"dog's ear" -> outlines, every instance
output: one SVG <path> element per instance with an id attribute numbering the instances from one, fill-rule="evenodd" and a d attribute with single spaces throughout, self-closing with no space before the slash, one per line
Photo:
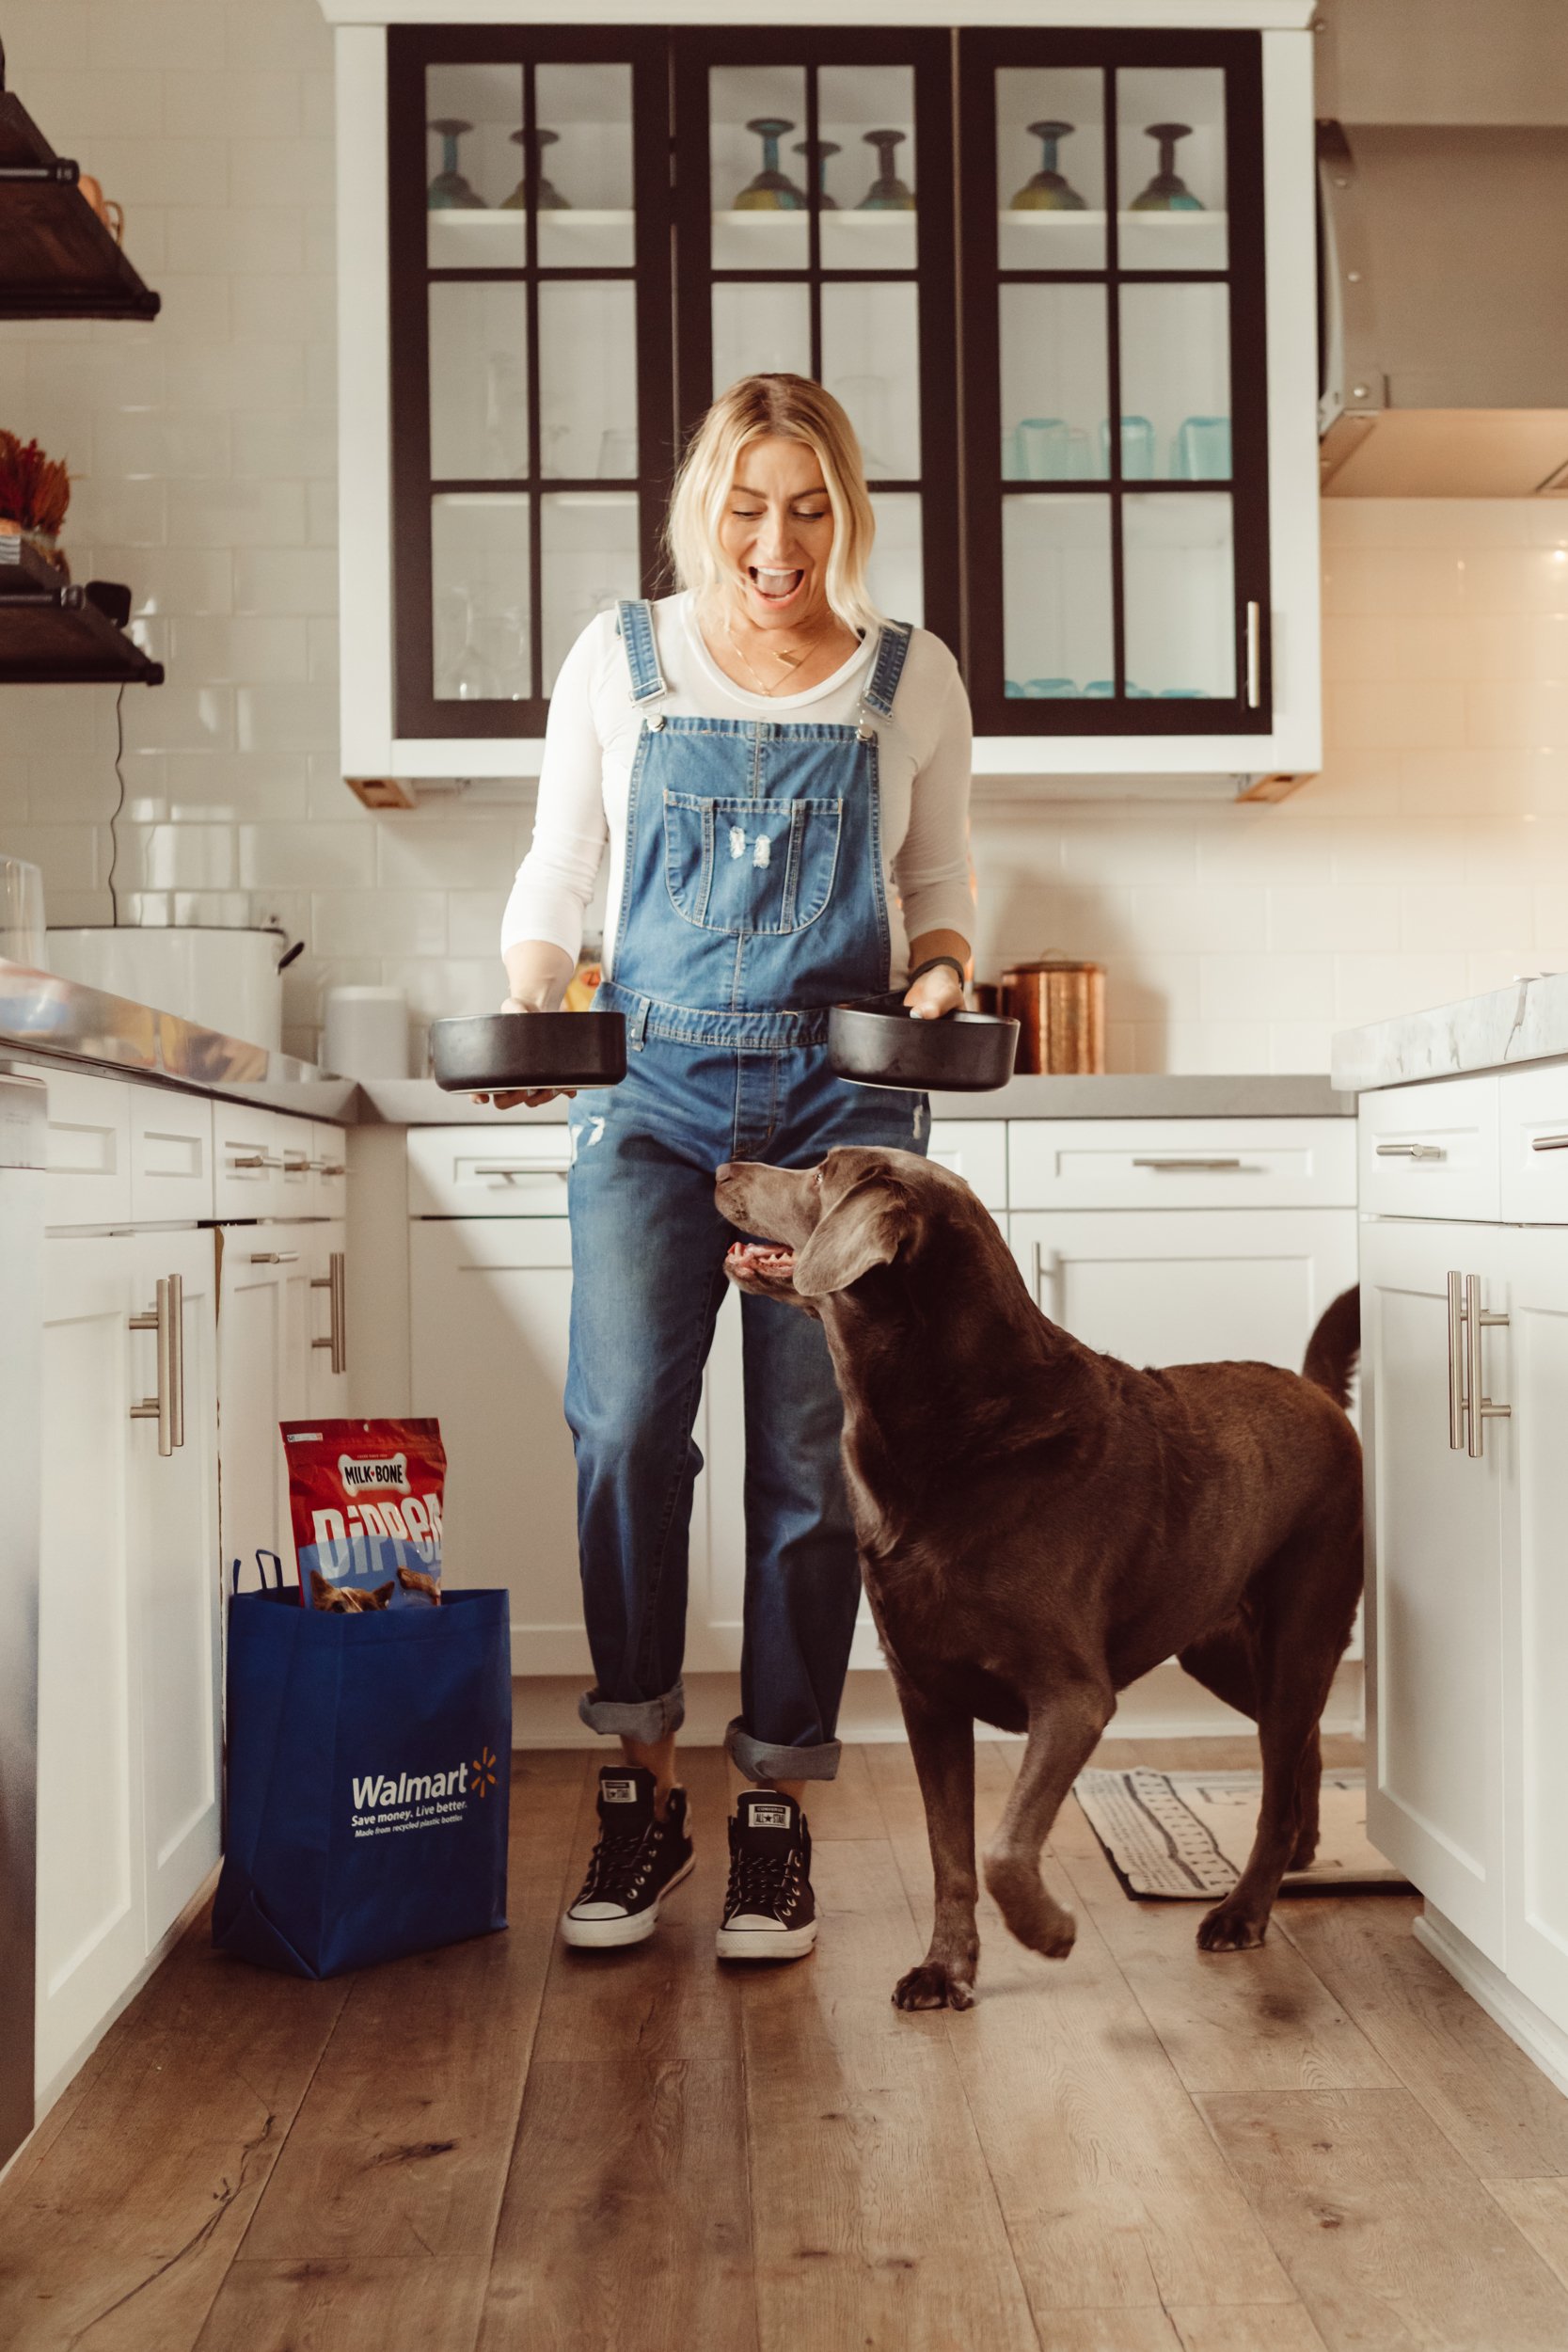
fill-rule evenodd
<path id="1" fill-rule="evenodd" d="M 321 1609 L 330 1608 L 336 1599 L 337 1589 L 314 1568 L 310 1572 L 310 1581 L 314 1606 Z"/>
<path id="2" fill-rule="evenodd" d="M 808 1299 L 844 1291 L 877 1264 L 891 1264 L 909 1228 L 909 1210 L 903 1196 L 883 1181 L 870 1178 L 854 1186 L 824 1215 L 811 1237 L 795 1255 L 793 1280 L 796 1291 Z"/>

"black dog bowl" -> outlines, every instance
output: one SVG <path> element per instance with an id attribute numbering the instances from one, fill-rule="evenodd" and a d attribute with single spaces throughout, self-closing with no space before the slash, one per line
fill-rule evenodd
<path id="1" fill-rule="evenodd" d="M 626 1021 L 621 1013 L 587 1011 L 494 1015 L 440 1020 L 432 1025 L 430 1035 L 434 1073 L 437 1087 L 450 1091 L 479 1091 L 612 1086 L 626 1073 Z"/>
<path id="2" fill-rule="evenodd" d="M 829 1015 L 829 1061 L 836 1075 L 857 1084 L 912 1090 L 987 1091 L 1004 1087 L 1013 1073 L 1019 1032 L 1018 1021 L 961 1009 L 934 1020 L 913 1019 L 897 993 L 862 1002 L 835 1005 Z"/>

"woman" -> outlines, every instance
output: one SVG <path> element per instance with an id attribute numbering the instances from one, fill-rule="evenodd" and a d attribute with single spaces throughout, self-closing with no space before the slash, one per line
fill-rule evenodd
<path id="1" fill-rule="evenodd" d="M 864 585 L 874 520 L 853 430 L 839 405 L 815 382 L 775 373 L 742 379 L 714 404 L 690 447 L 673 492 L 667 538 L 682 594 L 596 618 L 566 657 L 552 698 L 532 846 L 519 871 L 502 926 L 512 1010 L 552 1009 L 570 978 L 607 838 L 611 849 L 602 1007 L 627 1018 L 629 1075 L 576 1125 L 569 1198 L 575 1273 L 565 1411 L 577 1444 L 580 1565 L 595 1684 L 579 1707 L 589 1726 L 620 1739 L 625 1763 L 600 1771 L 598 1845 L 561 1931 L 574 1947 L 620 1947 L 653 1932 L 662 1899 L 693 1867 L 685 1795 L 676 1779 L 695 1412 L 734 1237 L 713 1202 L 714 1169 L 730 1157 L 807 1166 L 841 1143 L 926 1148 L 925 1098 L 850 1087 L 827 1067 L 827 1008 L 900 983 L 912 1014 L 934 1019 L 960 1004 L 973 908 L 967 859 L 970 713 L 952 654 L 928 633 L 880 620 Z M 839 1457 L 841 1408 L 818 1323 L 743 1295 L 747 1547 L 740 1716 L 728 1727 L 728 1754 L 752 1783 L 730 1826 L 731 1872 L 717 1949 L 724 1958 L 796 1958 L 816 1939 L 802 1784 L 837 1772 L 836 1723 L 861 1586 Z"/>

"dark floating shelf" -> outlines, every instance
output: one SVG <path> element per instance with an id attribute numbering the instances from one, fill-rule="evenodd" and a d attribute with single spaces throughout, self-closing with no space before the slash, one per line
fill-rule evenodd
<path id="1" fill-rule="evenodd" d="M 154 318 L 162 299 L 144 283 L 110 232 L 79 191 L 77 163 L 57 155 L 15 96 L 4 90 L 4 53 L 0 49 L 0 319 Z"/>
<path id="2" fill-rule="evenodd" d="M 111 615 L 129 609 L 129 592 L 107 582 L 73 583 L 17 536 L 0 536 L 0 684 L 137 682 L 157 686 L 165 680 L 163 665 L 150 659 Z"/>

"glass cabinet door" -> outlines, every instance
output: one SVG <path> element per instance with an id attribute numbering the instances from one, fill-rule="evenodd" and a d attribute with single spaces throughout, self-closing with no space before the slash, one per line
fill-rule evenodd
<path id="1" fill-rule="evenodd" d="M 1266 370 L 1263 294 L 1260 53 L 1257 35 L 996 32 L 960 34 L 966 451 L 965 536 L 970 689 L 979 732 L 1014 734 L 1263 733 L 1269 725 Z"/>
<path id="2" fill-rule="evenodd" d="M 683 436 L 692 432 L 712 397 L 746 373 L 787 371 L 818 379 L 845 405 L 862 445 L 878 526 L 870 574 L 873 596 L 889 616 L 930 627 L 958 650 L 959 609 L 949 36 L 941 33 L 837 33 L 816 29 L 674 32 L 679 413 Z"/>
<path id="3" fill-rule="evenodd" d="M 667 48 L 659 33 L 394 28 L 388 33 L 396 732 L 408 737 L 541 736 L 553 682 L 569 646 L 597 612 L 653 585 L 673 450 L 671 361 Z"/>

